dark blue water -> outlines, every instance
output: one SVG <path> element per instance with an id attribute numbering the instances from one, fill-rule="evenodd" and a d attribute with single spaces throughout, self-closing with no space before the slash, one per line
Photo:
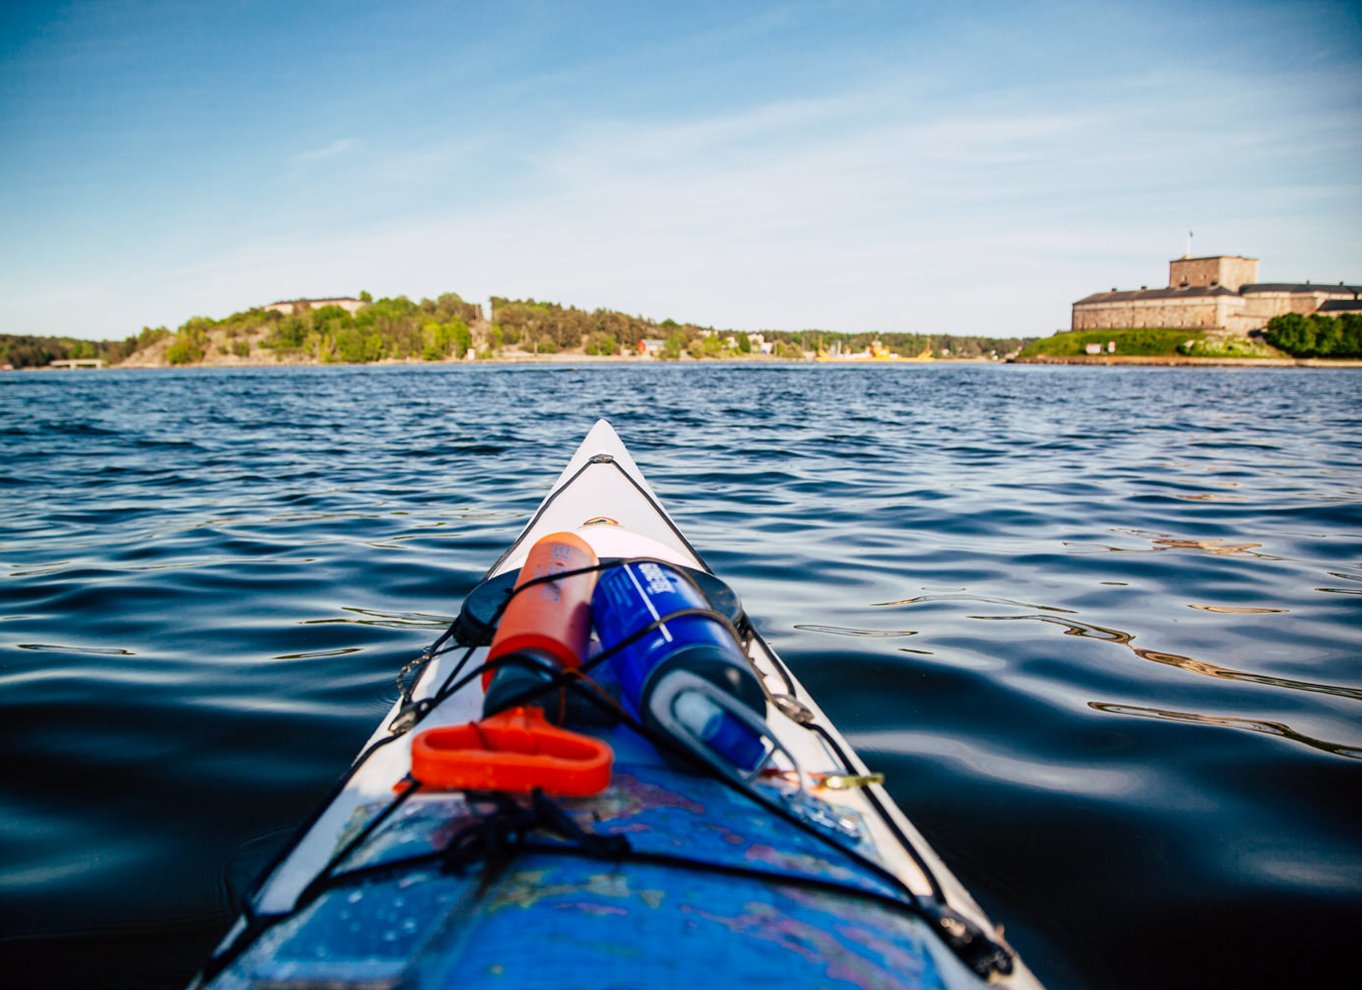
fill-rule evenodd
<path id="1" fill-rule="evenodd" d="M 772 642 L 1043 979 L 1055 988 L 1304 984 L 1346 963 L 1362 914 L 1362 373 L 1347 371 L 1063 368 L 967 366 L 855 367 L 616 366 L 584 368 L 411 368 L 31 374 L 0 375 L 0 565 L 0 969 L 14 986 L 181 986 L 229 924 L 226 881 L 248 875 L 330 786 L 393 700 L 395 670 L 446 624 L 466 590 L 514 535 L 595 417 L 610 418 L 691 540 L 736 588 Z"/>

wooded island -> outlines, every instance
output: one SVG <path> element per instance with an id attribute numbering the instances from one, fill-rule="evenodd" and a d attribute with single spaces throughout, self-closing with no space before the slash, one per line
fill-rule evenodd
<path id="1" fill-rule="evenodd" d="M 129 367 L 359 363 L 390 361 L 528 360 L 548 355 L 631 356 L 661 360 L 774 359 L 801 360 L 825 348 L 847 353 L 864 350 L 874 341 L 895 355 L 1000 360 L 1021 350 L 1025 338 L 928 334 L 834 333 L 820 330 L 747 332 L 715 329 L 668 319 L 659 321 L 606 309 L 585 310 L 550 302 L 492 297 L 490 321 L 480 305 L 451 292 L 417 302 L 403 296 L 375 299 L 365 292 L 355 298 L 294 301 L 253 308 L 220 319 L 193 317 L 175 331 L 149 326 L 121 341 L 93 341 L 74 338 L 0 335 L 0 366 L 45 367 L 57 360 L 102 359 L 107 365 Z"/>

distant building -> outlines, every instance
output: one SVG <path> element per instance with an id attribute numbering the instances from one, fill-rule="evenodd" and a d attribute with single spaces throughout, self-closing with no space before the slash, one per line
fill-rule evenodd
<path id="1" fill-rule="evenodd" d="M 1071 325 L 1074 330 L 1159 327 L 1212 330 L 1219 329 L 1242 333 L 1263 328 L 1272 317 L 1294 312 L 1304 315 L 1362 311 L 1362 285 L 1257 282 L 1259 260 L 1235 255 L 1199 258 L 1185 257 L 1170 261 L 1168 288 L 1108 291 L 1091 295 L 1073 303 Z"/>
<path id="2" fill-rule="evenodd" d="M 352 315 L 366 304 L 357 298 L 349 297 L 335 297 L 334 298 L 304 299 L 280 301 L 261 307 L 265 310 L 279 312 L 285 314 L 291 314 L 300 309 L 316 309 L 328 306 L 338 306 Z"/>
<path id="3" fill-rule="evenodd" d="M 663 349 L 665 343 L 662 339 L 648 338 L 644 338 L 639 341 L 637 345 L 637 353 L 641 356 L 650 356 L 655 357 L 659 355 Z"/>

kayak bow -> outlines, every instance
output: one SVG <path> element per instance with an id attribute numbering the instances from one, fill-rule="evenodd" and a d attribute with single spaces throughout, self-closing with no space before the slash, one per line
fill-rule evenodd
<path id="1" fill-rule="evenodd" d="M 399 675 L 400 697 L 327 801 L 262 877 L 195 986 L 230 988 L 686 986 L 905 987 L 1039 986 L 993 926 L 750 622 L 732 590 L 714 575 L 668 515 L 614 430 L 602 420 L 594 426 L 525 528 L 464 602 L 458 621 Z M 560 583 L 587 574 L 595 633 L 578 666 L 540 660 L 512 706 L 484 712 L 488 649 L 507 603 L 539 589 L 546 626 Z M 596 563 L 532 577 L 527 560 L 543 538 L 562 534 Z M 604 607 L 621 608 L 631 585 L 653 611 L 608 637 Z M 705 641 L 679 660 L 686 636 Z M 653 645 L 668 656 L 650 671 Z"/>

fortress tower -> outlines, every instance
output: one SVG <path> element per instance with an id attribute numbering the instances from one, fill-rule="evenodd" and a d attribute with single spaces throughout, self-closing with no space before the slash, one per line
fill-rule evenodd
<path id="1" fill-rule="evenodd" d="M 1258 259 L 1236 256 L 1219 256 L 1198 258 L 1184 257 L 1169 262 L 1169 288 L 1182 289 L 1193 287 L 1223 287 L 1233 292 L 1238 292 L 1242 286 L 1255 284 L 1258 280 Z"/>

